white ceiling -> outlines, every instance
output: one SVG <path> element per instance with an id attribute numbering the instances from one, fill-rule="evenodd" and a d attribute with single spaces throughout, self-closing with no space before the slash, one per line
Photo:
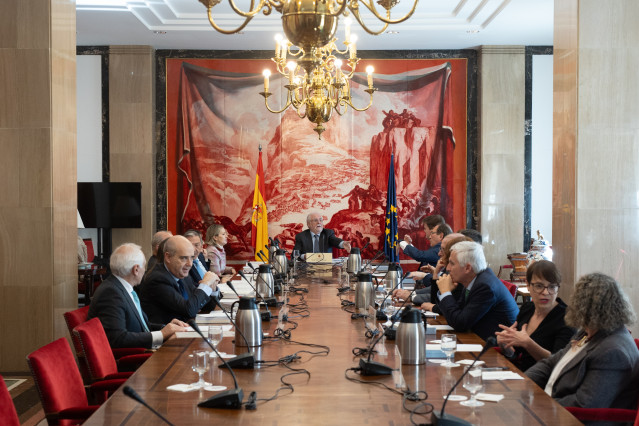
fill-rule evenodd
<path id="1" fill-rule="evenodd" d="M 279 13 L 275 11 L 269 16 L 258 14 L 239 35 L 222 35 L 209 26 L 205 8 L 198 0 L 77 0 L 77 46 L 115 45 L 150 45 L 157 49 L 236 50 L 270 50 L 274 48 L 274 34 L 282 33 Z M 358 50 L 449 49 L 473 48 L 482 45 L 553 45 L 553 0 L 420 0 L 414 15 L 404 23 L 389 26 L 388 30 L 397 33 L 387 33 L 377 36 L 369 35 L 355 23 L 352 32 L 359 34 Z M 242 21 L 231 10 L 226 0 L 212 9 L 216 23 L 226 29 L 237 27 Z M 403 0 L 396 8 L 398 12 L 409 10 L 413 0 Z M 373 28 L 380 28 L 379 22 L 371 15 L 365 21 Z M 341 21 L 337 34 L 339 47 L 344 36 Z M 247 9 L 249 0 L 236 0 L 238 7 Z M 362 16 L 366 11 L 362 5 Z"/>

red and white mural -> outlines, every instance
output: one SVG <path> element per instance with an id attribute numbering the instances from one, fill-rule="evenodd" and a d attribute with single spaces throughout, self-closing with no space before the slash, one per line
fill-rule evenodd
<path id="1" fill-rule="evenodd" d="M 309 120 L 299 118 L 291 108 L 279 115 L 268 112 L 259 93 L 263 88 L 262 69 L 273 66 L 268 60 L 239 60 L 167 59 L 167 184 L 169 229 L 177 233 L 192 228 L 204 231 L 213 222 L 223 223 L 231 236 L 226 250 L 230 258 L 247 259 L 253 256 L 250 233 L 253 193 L 259 146 L 262 145 L 270 237 L 276 237 L 289 249 L 293 248 L 295 234 L 305 228 L 305 216 L 312 211 L 321 211 L 325 217 L 325 225 L 358 248 L 370 242 L 365 258 L 383 246 L 384 212 L 390 155 L 394 152 L 400 237 L 409 232 L 420 246 L 418 219 L 426 214 L 442 214 L 454 229 L 464 228 L 466 216 L 466 59 L 361 61 L 376 67 L 373 107 L 364 112 L 347 111 L 342 117 L 334 113 L 320 141 Z M 354 103 L 359 106 L 367 104 L 366 75 L 358 75 L 353 82 Z M 272 78 L 270 103 L 279 108 L 286 92 L 281 79 Z"/>

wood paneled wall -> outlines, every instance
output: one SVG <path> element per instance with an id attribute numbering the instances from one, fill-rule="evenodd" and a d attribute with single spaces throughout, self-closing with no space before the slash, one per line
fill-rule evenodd
<path id="1" fill-rule="evenodd" d="M 151 239 L 154 232 L 155 216 L 155 150 L 154 113 L 155 109 L 154 98 L 154 50 L 147 46 L 111 46 L 109 50 L 109 87 L 110 181 L 115 182 L 133 181 L 142 183 L 142 229 L 113 229 L 112 234 L 113 247 L 126 242 L 133 242 L 141 246 L 147 257 L 151 255 Z"/>
<path id="2" fill-rule="evenodd" d="M 77 307 L 76 130 L 75 2 L 68 0 L 35 0 L 27 2 L 20 0 L 4 0 L 0 17 L 0 169 L 0 266 L 0 372 L 29 371 L 24 357 L 30 352 L 59 337 L 68 335 L 62 313 Z"/>

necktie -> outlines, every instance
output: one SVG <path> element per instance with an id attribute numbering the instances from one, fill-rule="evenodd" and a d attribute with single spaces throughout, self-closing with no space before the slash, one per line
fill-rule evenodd
<path id="1" fill-rule="evenodd" d="M 150 331 L 144 319 L 144 316 L 142 312 L 139 298 L 135 291 L 132 291 L 131 294 L 132 296 L 139 315 L 145 331 Z"/>
<path id="2" fill-rule="evenodd" d="M 465 291 L 465 299 L 463 300 L 467 301 L 469 297 L 470 291 L 471 290 L 467 289 Z"/>
<path id="3" fill-rule="evenodd" d="M 203 278 L 206 272 L 206 271 L 199 259 L 194 259 L 194 263 L 198 272 L 199 273 L 201 278 Z"/>
<path id="4" fill-rule="evenodd" d="M 313 251 L 314 253 L 318 253 L 319 251 L 319 235 L 313 235 Z"/>
<path id="5" fill-rule="evenodd" d="M 189 298 L 188 294 L 186 291 L 184 283 L 180 278 L 177 282 L 181 295 L 183 296 L 185 300 L 188 300 Z"/>

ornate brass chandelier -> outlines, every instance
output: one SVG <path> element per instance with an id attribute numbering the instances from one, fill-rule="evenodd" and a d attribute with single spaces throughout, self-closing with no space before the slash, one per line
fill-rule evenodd
<path id="1" fill-rule="evenodd" d="M 288 90 L 284 106 L 278 110 L 272 109 L 268 102 L 268 97 L 272 94 L 269 90 L 269 70 L 264 70 L 264 92 L 259 92 L 265 99 L 266 108 L 273 113 L 281 113 L 292 105 L 300 118 L 306 118 L 317 126 L 314 128 L 321 140 L 321 134 L 325 130 L 323 123 L 329 121 L 333 110 L 341 115 L 350 107 L 358 111 L 366 111 L 372 104 L 373 94 L 377 89 L 373 88 L 372 65 L 366 68 L 368 76 L 368 87 L 365 91 L 369 94 L 369 103 L 360 109 L 353 104 L 351 94 L 351 80 L 354 74 L 359 59 L 356 55 L 356 48 L 355 35 L 351 38 L 347 29 L 347 38 L 344 42 L 346 49 L 340 52 L 335 45 L 336 38 L 321 47 L 312 47 L 309 55 L 301 47 L 296 51 L 291 50 L 292 45 L 288 40 L 276 39 L 276 45 L 274 61 L 278 72 L 289 80 L 284 87 Z M 342 60 L 336 57 L 335 52 L 342 55 L 349 54 L 348 65 L 350 69 L 345 72 L 342 68 Z M 287 60 L 287 55 L 300 58 L 296 61 Z"/>
<path id="2" fill-rule="evenodd" d="M 294 107 L 301 118 L 306 117 L 316 125 L 315 130 L 321 138 L 321 133 L 325 130 L 322 124 L 330 120 L 332 110 L 342 115 L 349 106 L 358 111 L 363 111 L 371 107 L 374 89 L 372 82 L 372 67 L 367 67 L 368 79 L 368 87 L 365 91 L 370 95 L 368 105 L 362 108 L 355 107 L 352 102 L 351 91 L 351 80 L 358 62 L 355 39 L 350 34 L 350 23 L 346 25 L 344 45 L 347 47 L 343 51 L 337 50 L 335 34 L 340 16 L 352 16 L 368 34 L 378 35 L 384 32 L 389 25 L 406 21 L 414 12 L 419 0 L 414 0 L 411 9 L 401 18 L 391 19 L 391 9 L 398 4 L 400 0 L 378 0 L 377 2 L 385 11 L 378 11 L 374 0 L 259 0 L 259 4 L 255 5 L 255 0 L 250 0 L 250 11 L 240 10 L 233 0 L 228 0 L 229 4 L 234 12 L 245 19 L 236 29 L 224 30 L 214 22 L 211 9 L 223 0 L 198 0 L 206 6 L 210 24 L 217 31 L 224 34 L 233 34 L 241 31 L 260 11 L 269 16 L 274 9 L 282 15 L 282 27 L 287 39 L 277 41 L 274 60 L 278 71 L 289 80 L 285 87 L 288 91 L 285 105 L 279 110 L 272 109 L 268 104 L 269 90 L 269 72 L 265 72 L 263 96 L 268 110 L 274 113 L 280 113 L 290 106 Z M 380 29 L 372 30 L 365 24 L 360 12 L 360 5 L 364 6 L 382 25 Z M 348 65 L 350 69 L 343 71 L 341 61 L 334 54 L 349 54 Z M 288 54 L 297 60 L 287 62 Z"/>

